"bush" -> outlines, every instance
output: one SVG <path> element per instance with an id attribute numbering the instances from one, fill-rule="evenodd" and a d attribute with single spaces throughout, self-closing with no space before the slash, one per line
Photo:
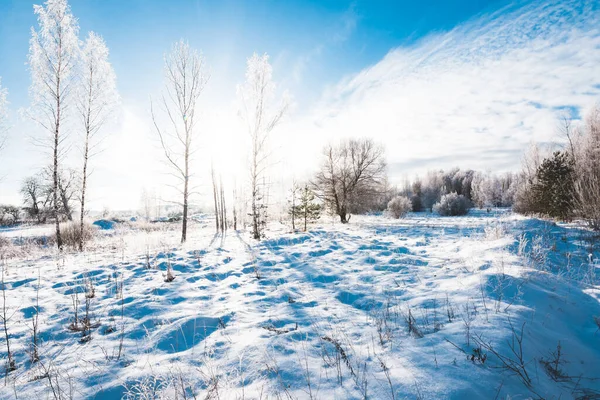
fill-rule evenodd
<path id="1" fill-rule="evenodd" d="M 450 193 L 442 196 L 441 200 L 433 206 L 433 210 L 437 213 L 442 216 L 457 216 L 466 215 L 471 207 L 471 203 L 465 196 L 454 193 Z"/>
<path id="2" fill-rule="evenodd" d="M 0 226 L 10 226 L 19 223 L 20 210 L 18 207 L 10 205 L 0 205 Z"/>
<path id="3" fill-rule="evenodd" d="M 393 217 L 397 219 L 405 216 L 408 212 L 412 210 L 412 205 L 411 200 L 404 196 L 397 196 L 390 200 L 387 206 L 387 210 Z"/>
<path id="4" fill-rule="evenodd" d="M 516 213 L 527 215 L 533 215 L 539 212 L 538 201 L 536 198 L 532 189 L 533 184 L 524 177 L 522 177 L 516 188 L 512 210 Z"/>
<path id="5" fill-rule="evenodd" d="M 80 239 L 83 234 L 83 242 L 84 244 L 88 242 L 93 239 L 95 231 L 98 229 L 91 224 L 84 222 L 83 231 L 81 231 L 79 223 L 69 222 L 70 223 L 61 224 L 60 230 L 61 236 L 64 246 L 74 249 L 78 249 Z M 56 243 L 56 239 L 55 234 L 53 234 L 51 240 L 52 243 Z"/>

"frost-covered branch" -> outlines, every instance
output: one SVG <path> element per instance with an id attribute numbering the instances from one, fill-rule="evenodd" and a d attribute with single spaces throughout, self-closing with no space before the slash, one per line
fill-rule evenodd
<path id="1" fill-rule="evenodd" d="M 59 160 L 64 142 L 64 130 L 63 123 L 70 104 L 74 79 L 79 56 L 78 24 L 71 12 L 67 0 L 47 0 L 43 6 L 35 5 L 33 10 L 37 16 L 38 29 L 32 28 L 28 61 L 30 68 L 32 81 L 30 89 L 32 104 L 28 114 L 44 128 L 49 134 L 48 141 L 52 150 L 52 163 L 53 175 L 55 227 L 56 231 L 56 241 L 58 248 L 62 249 L 63 245 L 60 233 L 58 202 L 58 186 Z"/>

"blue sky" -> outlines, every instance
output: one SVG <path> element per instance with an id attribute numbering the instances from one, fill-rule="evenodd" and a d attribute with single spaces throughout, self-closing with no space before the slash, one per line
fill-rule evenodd
<path id="1" fill-rule="evenodd" d="M 392 48 L 411 43 L 432 32 L 447 30 L 475 15 L 502 7 L 507 2 L 474 0 L 451 2 L 442 0 L 412 1 L 266 1 L 114 0 L 71 0 L 71 7 L 80 24 L 82 33 L 92 30 L 104 37 L 111 51 L 111 58 L 118 76 L 121 93 L 125 98 L 147 96 L 149 82 L 157 82 L 156 76 L 160 76 L 162 55 L 174 41 L 184 38 L 203 51 L 215 71 L 213 78 L 223 84 L 231 76 L 243 76 L 244 61 L 253 51 L 271 54 L 280 68 L 275 68 L 276 77 L 286 80 L 296 97 L 317 97 L 324 83 L 334 83 L 347 74 L 355 72 L 378 61 Z M 11 90 L 11 102 L 17 107 L 26 105 L 29 76 L 25 65 L 31 26 L 36 25 L 31 2 L 24 0 L 0 0 L 0 75 Z M 294 80 L 284 72 L 298 67 L 302 63 L 302 79 Z M 238 82 L 230 81 L 232 88 Z"/>
<path id="2" fill-rule="evenodd" d="M 106 38 L 123 102 L 119 122 L 112 127 L 106 150 L 96 162 L 94 207 L 135 208 L 142 187 L 161 186 L 157 181 L 156 150 L 148 118 L 149 96 L 159 95 L 162 83 L 162 57 L 173 42 L 181 38 L 203 51 L 212 74 L 204 98 L 208 153 L 215 154 L 214 144 L 240 143 L 236 130 L 235 87 L 244 80 L 245 59 L 255 52 L 269 54 L 278 88 L 289 90 L 296 104 L 274 139 L 280 149 L 281 179 L 309 176 L 323 143 L 343 137 L 370 136 L 386 145 L 391 180 L 396 183 L 433 168 L 463 167 L 497 171 L 518 170 L 520 157 L 531 141 L 550 142 L 558 140 L 556 119 L 566 111 L 577 117 L 584 116 L 587 108 L 600 99 L 600 2 L 588 0 L 536 1 L 365 1 L 233 1 L 71 0 L 72 11 L 79 21 L 82 38 L 91 29 Z M 18 116 L 16 111 L 28 105 L 29 74 L 25 64 L 31 27 L 36 23 L 30 0 L 0 0 L 0 75 L 9 92 L 12 128 L 0 171 L 6 177 L 0 184 L 0 201 L 18 201 L 18 183 L 42 165 L 44 160 L 28 139 L 38 128 Z M 238 150 L 238 171 L 243 170 L 243 149 Z"/>

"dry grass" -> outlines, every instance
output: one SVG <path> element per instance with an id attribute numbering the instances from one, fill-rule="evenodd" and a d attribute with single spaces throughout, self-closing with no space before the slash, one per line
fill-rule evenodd
<path id="1" fill-rule="evenodd" d="M 80 239 L 82 235 L 83 237 L 84 246 L 94 238 L 97 231 L 97 228 L 93 225 L 89 223 L 84 223 L 83 230 L 81 230 L 79 223 L 74 222 L 62 223 L 60 227 L 61 238 L 65 247 L 73 249 L 78 249 Z M 56 234 L 54 233 L 49 238 L 49 244 L 53 244 L 56 243 Z"/>

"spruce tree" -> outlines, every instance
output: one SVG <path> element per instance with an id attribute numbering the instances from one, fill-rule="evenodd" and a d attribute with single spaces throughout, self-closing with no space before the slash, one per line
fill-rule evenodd
<path id="1" fill-rule="evenodd" d="M 309 189 L 308 185 L 305 185 L 301 192 L 299 209 L 300 215 L 303 220 L 304 224 L 304 231 L 307 231 L 307 226 L 308 222 L 313 222 L 319 219 L 321 210 L 321 205 L 315 202 L 315 196 L 313 192 Z"/>
<path id="2" fill-rule="evenodd" d="M 320 218 L 321 209 L 321 205 L 315 201 L 315 193 L 306 185 L 301 188 L 295 185 L 292 191 L 292 195 L 290 201 L 290 207 L 288 212 L 292 219 L 293 229 L 295 230 L 296 220 L 301 220 L 304 226 L 304 231 L 307 231 L 308 224 L 317 220 Z"/>
<path id="3" fill-rule="evenodd" d="M 553 218 L 558 218 L 562 220 L 567 220 L 571 218 L 574 210 L 574 162 L 572 157 L 569 153 L 557 151 L 550 157 L 545 159 L 537 170 L 536 177 L 536 182 L 533 186 L 535 201 L 535 208 L 541 213 Z"/>

